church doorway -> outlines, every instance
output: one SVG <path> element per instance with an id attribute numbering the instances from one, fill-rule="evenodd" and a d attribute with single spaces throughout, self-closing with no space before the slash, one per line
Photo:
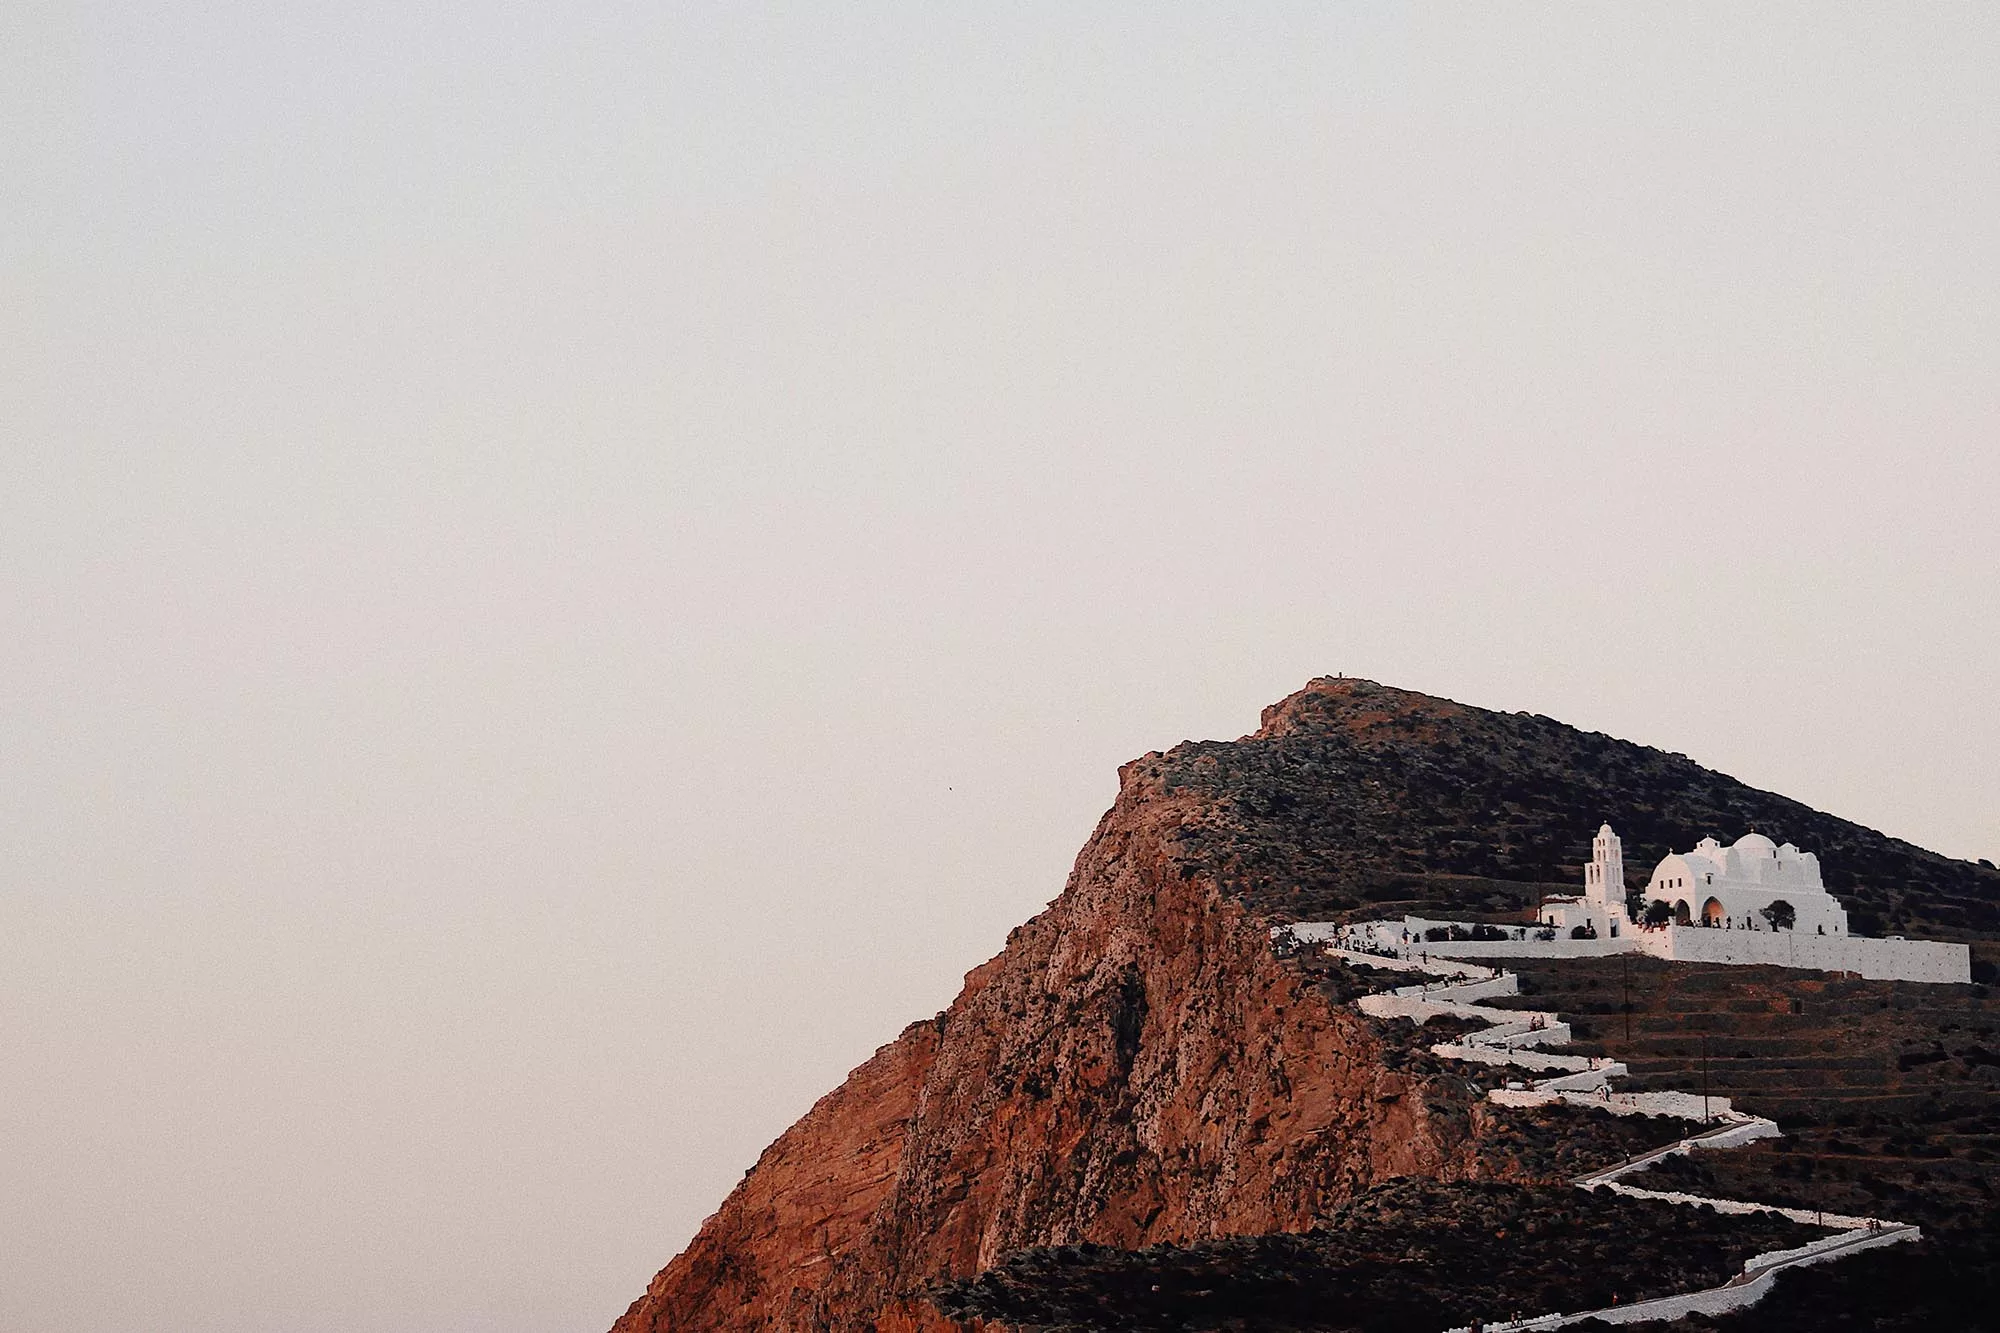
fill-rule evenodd
<path id="1" fill-rule="evenodd" d="M 1703 904 L 1702 915 L 1703 925 L 1711 927 L 1721 927 L 1725 914 L 1724 909 L 1718 899 L 1711 897 Z"/>
<path id="2" fill-rule="evenodd" d="M 1684 926 L 1692 924 L 1690 907 L 1685 899 L 1674 902 L 1674 916 L 1676 924 Z"/>

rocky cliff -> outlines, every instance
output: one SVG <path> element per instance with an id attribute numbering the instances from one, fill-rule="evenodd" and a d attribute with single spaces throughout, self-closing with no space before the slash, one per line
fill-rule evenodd
<path id="1" fill-rule="evenodd" d="M 948 1011 L 904 1031 L 770 1147 L 734 1193 L 614 1327 L 614 1333 L 739 1329 L 926 1330 L 953 1328 L 927 1297 L 943 1281 L 979 1273 L 1013 1250 L 1083 1241 L 1126 1247 L 1302 1229 L 1367 1186 L 1401 1175 L 1459 1178 L 1492 1171 L 1476 1089 L 1400 1058 L 1383 1031 L 1337 1003 L 1269 945 L 1269 924 L 1401 897 L 1505 895 L 1509 887 L 1568 880 L 1600 818 L 1618 820 L 1635 866 L 1660 846 L 1751 823 L 1829 854 L 1830 870 L 1897 876 L 1880 909 L 1914 917 L 1993 912 L 2000 876 L 1925 853 L 1666 755 L 1527 716 L 1495 714 L 1360 681 L 1320 680 L 1266 712 L 1260 731 L 1237 742 L 1187 744 L 1124 766 L 1119 796 L 1083 850 L 1062 896 L 973 974 Z"/>

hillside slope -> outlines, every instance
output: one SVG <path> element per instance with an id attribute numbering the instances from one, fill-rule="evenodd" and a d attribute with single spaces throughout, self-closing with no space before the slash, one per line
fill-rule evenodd
<path id="1" fill-rule="evenodd" d="M 1573 728 L 1539 715 L 1493 712 L 1361 681 L 1320 679 L 1266 711 L 1259 732 L 1238 741 L 1189 743 L 1153 758 L 1165 787 L 1197 795 L 1210 812 L 1188 849 L 1229 890 L 1261 911 L 1306 919 L 1400 896 L 1463 897 L 1465 888 L 1442 877 L 1578 888 L 1592 833 L 1608 818 L 1623 838 L 1628 878 L 1637 886 L 1669 850 L 1685 850 L 1710 832 L 1729 841 L 1750 828 L 1819 853 L 1828 889 L 1843 899 L 1858 933 L 1897 933 L 1970 940 L 2000 936 L 2000 870 L 1944 857 L 1702 767 L 1685 757 Z"/>
<path id="2" fill-rule="evenodd" d="M 1709 832 L 1732 833 L 1750 824 L 1821 852 L 1835 890 L 1889 922 L 1940 926 L 1963 939 L 2000 924 L 2000 874 L 1936 856 L 1665 754 L 1526 715 L 1497 714 L 1361 681 L 1321 679 L 1266 712 L 1258 733 L 1234 742 L 1188 743 L 1124 766 L 1119 796 L 1083 850 L 1062 897 L 1012 936 L 936 1020 L 911 1026 L 773 1145 L 687 1249 L 661 1272 L 613 1333 L 767 1328 L 912 1330 L 954 1328 L 927 1298 L 941 1281 L 975 1275 L 1014 1250 L 1087 1241 L 1125 1248 L 1302 1229 L 1370 1186 L 1404 1174 L 1453 1179 L 1500 1173 L 1490 1147 L 1507 1136 L 1467 1081 L 1416 1059 L 1269 948 L 1268 925 L 1400 898 L 1506 904 L 1538 883 L 1569 883 L 1599 820 L 1617 821 L 1633 866 Z"/>

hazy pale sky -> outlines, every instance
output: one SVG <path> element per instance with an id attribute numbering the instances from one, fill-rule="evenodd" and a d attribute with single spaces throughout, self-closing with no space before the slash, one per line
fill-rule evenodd
<path id="1" fill-rule="evenodd" d="M 1053 897 L 1130 757 L 1192 737 L 1232 737 L 1311 675 L 1344 671 L 1652 743 L 1952 855 L 2000 857 L 2000 105 L 2000 10 L 1990 6 L 1227 6 L 76 4 L 15 0 L 0 13 L 0 1189 L 0 1327 L 6 1333 L 602 1330 L 782 1128 Z"/>

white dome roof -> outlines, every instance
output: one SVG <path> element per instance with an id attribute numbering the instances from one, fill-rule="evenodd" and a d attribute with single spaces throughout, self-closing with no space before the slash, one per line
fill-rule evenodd
<path id="1" fill-rule="evenodd" d="M 1734 849 L 1749 855 L 1768 856 L 1776 852 L 1776 845 L 1770 838 L 1755 832 L 1749 832 L 1732 844 Z"/>

